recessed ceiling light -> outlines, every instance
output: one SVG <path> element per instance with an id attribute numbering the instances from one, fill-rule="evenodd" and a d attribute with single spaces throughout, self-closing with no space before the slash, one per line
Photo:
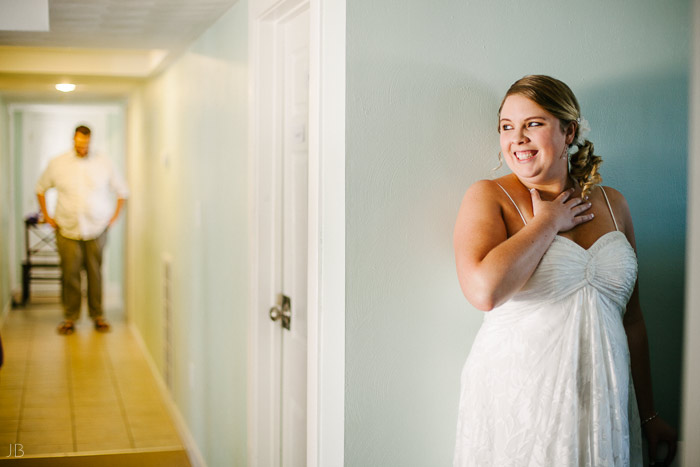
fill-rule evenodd
<path id="1" fill-rule="evenodd" d="M 67 83 L 63 83 L 59 84 L 56 84 L 55 87 L 58 90 L 62 92 L 71 92 L 75 90 L 76 86 L 75 84 Z"/>

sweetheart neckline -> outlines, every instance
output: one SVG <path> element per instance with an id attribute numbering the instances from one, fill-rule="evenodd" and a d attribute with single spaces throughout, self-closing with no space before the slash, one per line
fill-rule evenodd
<path id="1" fill-rule="evenodd" d="M 593 242 L 589 248 L 585 248 L 571 239 L 558 234 L 555 237 L 555 239 L 563 239 L 577 247 L 581 250 L 585 252 L 590 253 L 601 241 L 612 234 L 619 233 L 623 235 L 623 237 L 629 245 L 629 242 L 623 232 L 618 230 L 613 230 L 608 232 L 607 232 L 601 236 Z"/>

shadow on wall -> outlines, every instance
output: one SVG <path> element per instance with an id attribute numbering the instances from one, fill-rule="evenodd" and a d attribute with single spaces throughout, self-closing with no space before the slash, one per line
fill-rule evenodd
<path id="1" fill-rule="evenodd" d="M 673 426 L 679 427 L 682 369 L 683 325 L 685 270 L 685 240 L 686 228 L 688 137 L 688 70 L 675 72 L 620 80 L 580 90 L 577 94 L 585 117 L 589 119 L 592 129 L 591 138 L 604 161 L 601 170 L 605 184 L 619 189 L 628 200 L 635 225 L 639 266 L 640 295 L 649 337 L 655 406 Z"/>

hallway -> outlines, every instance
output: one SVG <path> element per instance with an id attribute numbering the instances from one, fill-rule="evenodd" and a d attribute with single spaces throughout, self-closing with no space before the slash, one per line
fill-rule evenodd
<path id="1" fill-rule="evenodd" d="M 136 339 L 123 319 L 112 319 L 113 329 L 108 334 L 95 333 L 87 317 L 80 321 L 73 336 L 61 336 L 54 330 L 61 317 L 60 304 L 54 302 L 34 304 L 11 310 L 1 328 L 6 362 L 0 371 L 0 429 L 1 461 L 8 457 L 22 457 L 22 463 L 34 458 L 32 465 L 50 465 L 39 463 L 42 457 L 55 466 L 63 456 L 73 466 L 83 459 L 89 465 L 142 465 L 147 460 L 147 465 L 190 465 L 158 385 Z M 95 455 L 111 454 L 98 460 Z M 17 446 L 18 450 L 9 452 L 10 446 Z"/>

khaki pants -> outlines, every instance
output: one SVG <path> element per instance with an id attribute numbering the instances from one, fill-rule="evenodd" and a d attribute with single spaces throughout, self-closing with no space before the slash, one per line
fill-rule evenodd
<path id="1" fill-rule="evenodd" d="M 74 321 L 79 318 L 82 299 L 81 286 L 81 270 L 86 269 L 88 289 L 88 305 L 90 318 L 94 319 L 103 317 L 102 294 L 102 278 L 101 273 L 102 255 L 107 236 L 106 230 L 97 238 L 89 240 L 76 240 L 63 237 L 57 229 L 56 234 L 56 242 L 61 264 L 62 280 L 62 301 L 65 319 Z"/>

